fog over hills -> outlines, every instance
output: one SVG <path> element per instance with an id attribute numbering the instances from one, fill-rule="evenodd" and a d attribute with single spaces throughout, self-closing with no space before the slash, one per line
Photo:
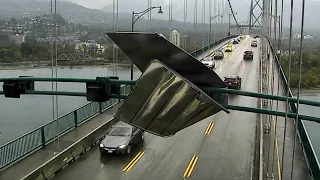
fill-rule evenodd
<path id="1" fill-rule="evenodd" d="M 113 17 L 112 12 L 113 10 L 112 1 L 108 0 L 109 5 L 105 6 L 100 9 L 90 9 L 68 1 L 58 0 L 57 11 L 60 14 L 68 21 L 89 25 L 94 24 L 106 28 L 112 27 L 112 23 Z M 9 19 L 12 17 L 19 18 L 36 16 L 37 15 L 50 14 L 50 0 L 1 0 L 0 13 L 0 19 Z M 119 29 L 130 29 L 131 19 L 131 14 L 133 10 L 136 12 L 142 11 L 147 8 L 147 0 L 119 0 Z M 320 25 L 317 21 L 317 10 L 320 5 L 320 1 L 310 0 L 306 2 L 305 27 L 309 29 L 320 29 Z M 152 2 L 154 6 L 162 6 L 163 14 L 157 14 L 157 10 L 152 10 L 152 18 L 157 19 L 152 21 L 153 26 L 163 26 L 165 29 L 169 17 L 168 0 L 153 0 Z M 250 0 L 230 0 L 235 12 L 237 12 L 236 17 L 239 23 L 243 24 L 248 22 L 249 14 Z M 173 4 L 173 15 L 174 23 L 182 27 L 181 23 L 184 19 L 183 8 L 183 0 L 176 0 Z M 295 0 L 294 11 L 294 27 L 299 29 L 301 18 L 301 0 Z M 194 20 L 194 0 L 189 0 L 187 7 L 187 21 L 191 23 L 187 26 L 191 28 L 194 26 L 191 24 Z M 212 8 L 212 15 L 220 13 L 225 15 L 224 16 L 221 21 L 226 24 L 228 21 L 228 4 L 225 3 L 219 11 Z M 284 17 L 284 27 L 288 27 L 289 23 L 290 13 L 289 0 L 285 0 Z M 198 23 L 202 22 L 203 5 L 201 0 L 198 0 Z M 145 15 L 136 26 L 146 26 L 145 19 L 149 16 Z M 208 22 L 209 17 L 208 12 L 208 4 L 206 4 L 205 13 L 206 13 L 205 22 Z M 212 5 L 214 8 L 214 2 L 218 0 L 212 0 Z M 234 23 L 233 19 L 230 23 Z"/>

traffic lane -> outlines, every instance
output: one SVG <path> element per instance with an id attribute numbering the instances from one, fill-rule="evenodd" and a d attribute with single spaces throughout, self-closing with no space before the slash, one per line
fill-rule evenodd
<path id="1" fill-rule="evenodd" d="M 128 180 L 142 180 L 159 179 L 164 180 L 181 179 L 189 162 L 191 158 L 198 150 L 202 143 L 204 139 L 204 133 L 209 123 L 213 117 L 211 116 L 198 123 L 191 126 L 184 130 L 179 132 L 173 136 L 168 138 L 163 138 L 156 136 L 154 137 L 153 141 L 148 144 L 144 149 L 145 154 L 137 164 L 133 167 L 131 171 L 123 174 L 121 179 Z"/>
<path id="2" fill-rule="evenodd" d="M 203 146 L 199 151 L 199 159 L 197 164 L 191 177 L 191 179 L 249 179 L 252 177 L 253 167 L 254 148 L 255 138 L 255 133 L 257 118 L 257 114 L 237 111 L 231 111 L 230 114 L 220 113 L 214 116 L 215 126 L 210 136 L 207 136 Z M 245 91 L 257 91 L 257 72 L 256 70 L 259 60 L 257 56 L 253 61 L 244 61 L 245 66 L 239 69 L 238 74 L 243 77 L 243 82 L 241 89 Z M 256 98 L 241 96 L 229 96 L 229 104 L 236 105 L 253 107 L 257 107 L 257 100 Z M 242 56 L 237 58 L 242 58 Z"/>
<path id="3" fill-rule="evenodd" d="M 250 42 L 250 38 L 245 38 L 241 44 L 237 45 L 232 53 L 228 53 L 228 57 L 224 58 L 226 59 L 216 61 L 219 65 L 214 71 L 218 74 L 221 79 L 224 79 L 225 76 L 231 74 L 235 74 L 240 66 L 243 59 L 243 54 L 244 52 L 248 47 L 251 41 Z"/>
<path id="4" fill-rule="evenodd" d="M 127 155 L 101 155 L 99 151 L 99 146 L 95 146 L 87 152 L 81 156 L 75 161 L 66 167 L 60 172 L 56 174 L 53 178 L 55 180 L 71 180 L 69 179 L 86 180 L 90 179 L 93 180 L 117 179 L 122 174 L 122 170 L 127 163 L 142 149 L 143 143 L 139 143 L 137 146 L 133 147 L 131 154 Z M 145 138 L 145 143 L 151 140 L 147 134 Z"/>
<path id="5" fill-rule="evenodd" d="M 145 132 L 145 138 L 144 142 L 139 146 L 141 147 L 136 147 L 130 155 L 118 156 L 100 156 L 99 148 L 94 148 L 88 152 L 78 161 L 76 161 L 68 166 L 62 171 L 56 175 L 54 179 L 60 180 L 69 179 L 87 180 L 88 179 L 115 179 L 126 178 L 126 176 L 121 177 L 126 174 L 122 172 L 123 169 L 134 157 L 139 151 L 145 151 L 145 153 L 141 159 L 141 160 L 145 160 L 148 162 L 155 162 L 153 161 L 148 161 L 148 157 L 153 157 L 155 153 L 154 152 L 154 148 L 156 151 L 160 148 L 160 157 L 162 156 L 171 150 L 171 147 L 166 144 L 172 142 L 171 144 L 178 144 L 184 140 L 176 137 L 182 137 L 185 135 L 179 136 L 178 134 L 170 138 L 161 138 Z M 193 131 L 201 131 L 207 127 L 205 127 L 207 124 L 205 119 L 204 121 L 194 126 L 190 129 Z M 193 139 L 197 141 L 201 136 L 192 137 L 191 132 L 189 139 Z M 191 145 L 193 144 L 189 141 L 185 146 L 188 150 Z M 134 166 L 139 166 L 140 162 L 139 162 Z M 191 151 L 187 151 L 187 153 L 191 153 Z M 157 161 L 161 162 L 161 158 Z M 165 149 L 161 150 L 162 146 Z M 180 147 L 176 147 L 177 150 Z"/>
<path id="6" fill-rule="evenodd" d="M 286 131 L 285 146 L 283 170 L 283 175 L 282 179 L 289 179 L 291 175 L 291 171 L 293 152 L 293 147 L 295 152 L 295 157 L 293 169 L 293 178 L 298 180 L 303 179 L 307 179 L 305 180 L 311 179 L 309 175 L 308 169 L 304 157 L 302 149 L 297 136 L 296 142 L 296 146 L 294 149 L 294 143 L 295 127 L 294 120 L 288 117 L 287 122 L 287 127 Z M 274 141 L 275 136 L 277 142 L 275 154 L 273 158 L 275 159 L 277 163 L 279 158 L 279 165 L 274 166 L 274 172 L 277 172 L 277 177 L 281 168 L 283 154 L 282 156 L 284 137 L 285 117 L 273 117 L 274 121 L 278 121 L 275 123 L 277 132 L 274 136 L 270 137 L 271 141 Z M 282 84 L 278 71 L 275 67 L 274 86 L 274 93 L 275 95 L 279 94 L 281 96 L 285 96 L 284 88 L 280 85 Z M 277 110 L 282 111 L 280 112 L 285 112 L 286 107 L 285 102 L 279 102 L 277 109 L 276 102 L 275 100 L 273 103 L 273 110 Z M 278 89 L 278 81 L 280 81 L 279 92 Z M 269 156 L 272 158 L 272 155 Z M 270 61 L 273 62 L 275 61 Z"/>

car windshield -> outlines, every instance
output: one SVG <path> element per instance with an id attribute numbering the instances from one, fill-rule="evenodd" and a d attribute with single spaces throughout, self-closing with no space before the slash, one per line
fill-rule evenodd
<path id="1" fill-rule="evenodd" d="M 216 50 L 215 55 L 221 55 L 222 53 L 222 51 L 217 51 Z"/>
<path id="2" fill-rule="evenodd" d="M 252 54 L 252 52 L 250 51 L 245 51 L 245 54 Z"/>
<path id="3" fill-rule="evenodd" d="M 130 136 L 131 134 L 131 128 L 129 127 L 113 127 L 112 129 L 108 134 L 108 135 L 113 136 Z"/>
<path id="4" fill-rule="evenodd" d="M 211 61 L 212 59 L 210 57 L 206 57 L 201 61 Z"/>

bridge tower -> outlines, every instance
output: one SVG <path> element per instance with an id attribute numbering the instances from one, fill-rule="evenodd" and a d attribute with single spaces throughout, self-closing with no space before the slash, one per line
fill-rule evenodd
<path id="1" fill-rule="evenodd" d="M 263 1 L 265 0 L 251 0 L 249 20 L 249 33 L 252 33 L 252 28 L 253 26 L 257 26 L 262 27 L 262 21 Z"/>

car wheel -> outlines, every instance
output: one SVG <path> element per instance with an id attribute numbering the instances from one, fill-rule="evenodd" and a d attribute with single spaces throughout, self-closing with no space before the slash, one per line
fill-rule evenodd
<path id="1" fill-rule="evenodd" d="M 131 145 L 128 145 L 126 152 L 128 154 L 132 153 L 131 152 Z"/>

